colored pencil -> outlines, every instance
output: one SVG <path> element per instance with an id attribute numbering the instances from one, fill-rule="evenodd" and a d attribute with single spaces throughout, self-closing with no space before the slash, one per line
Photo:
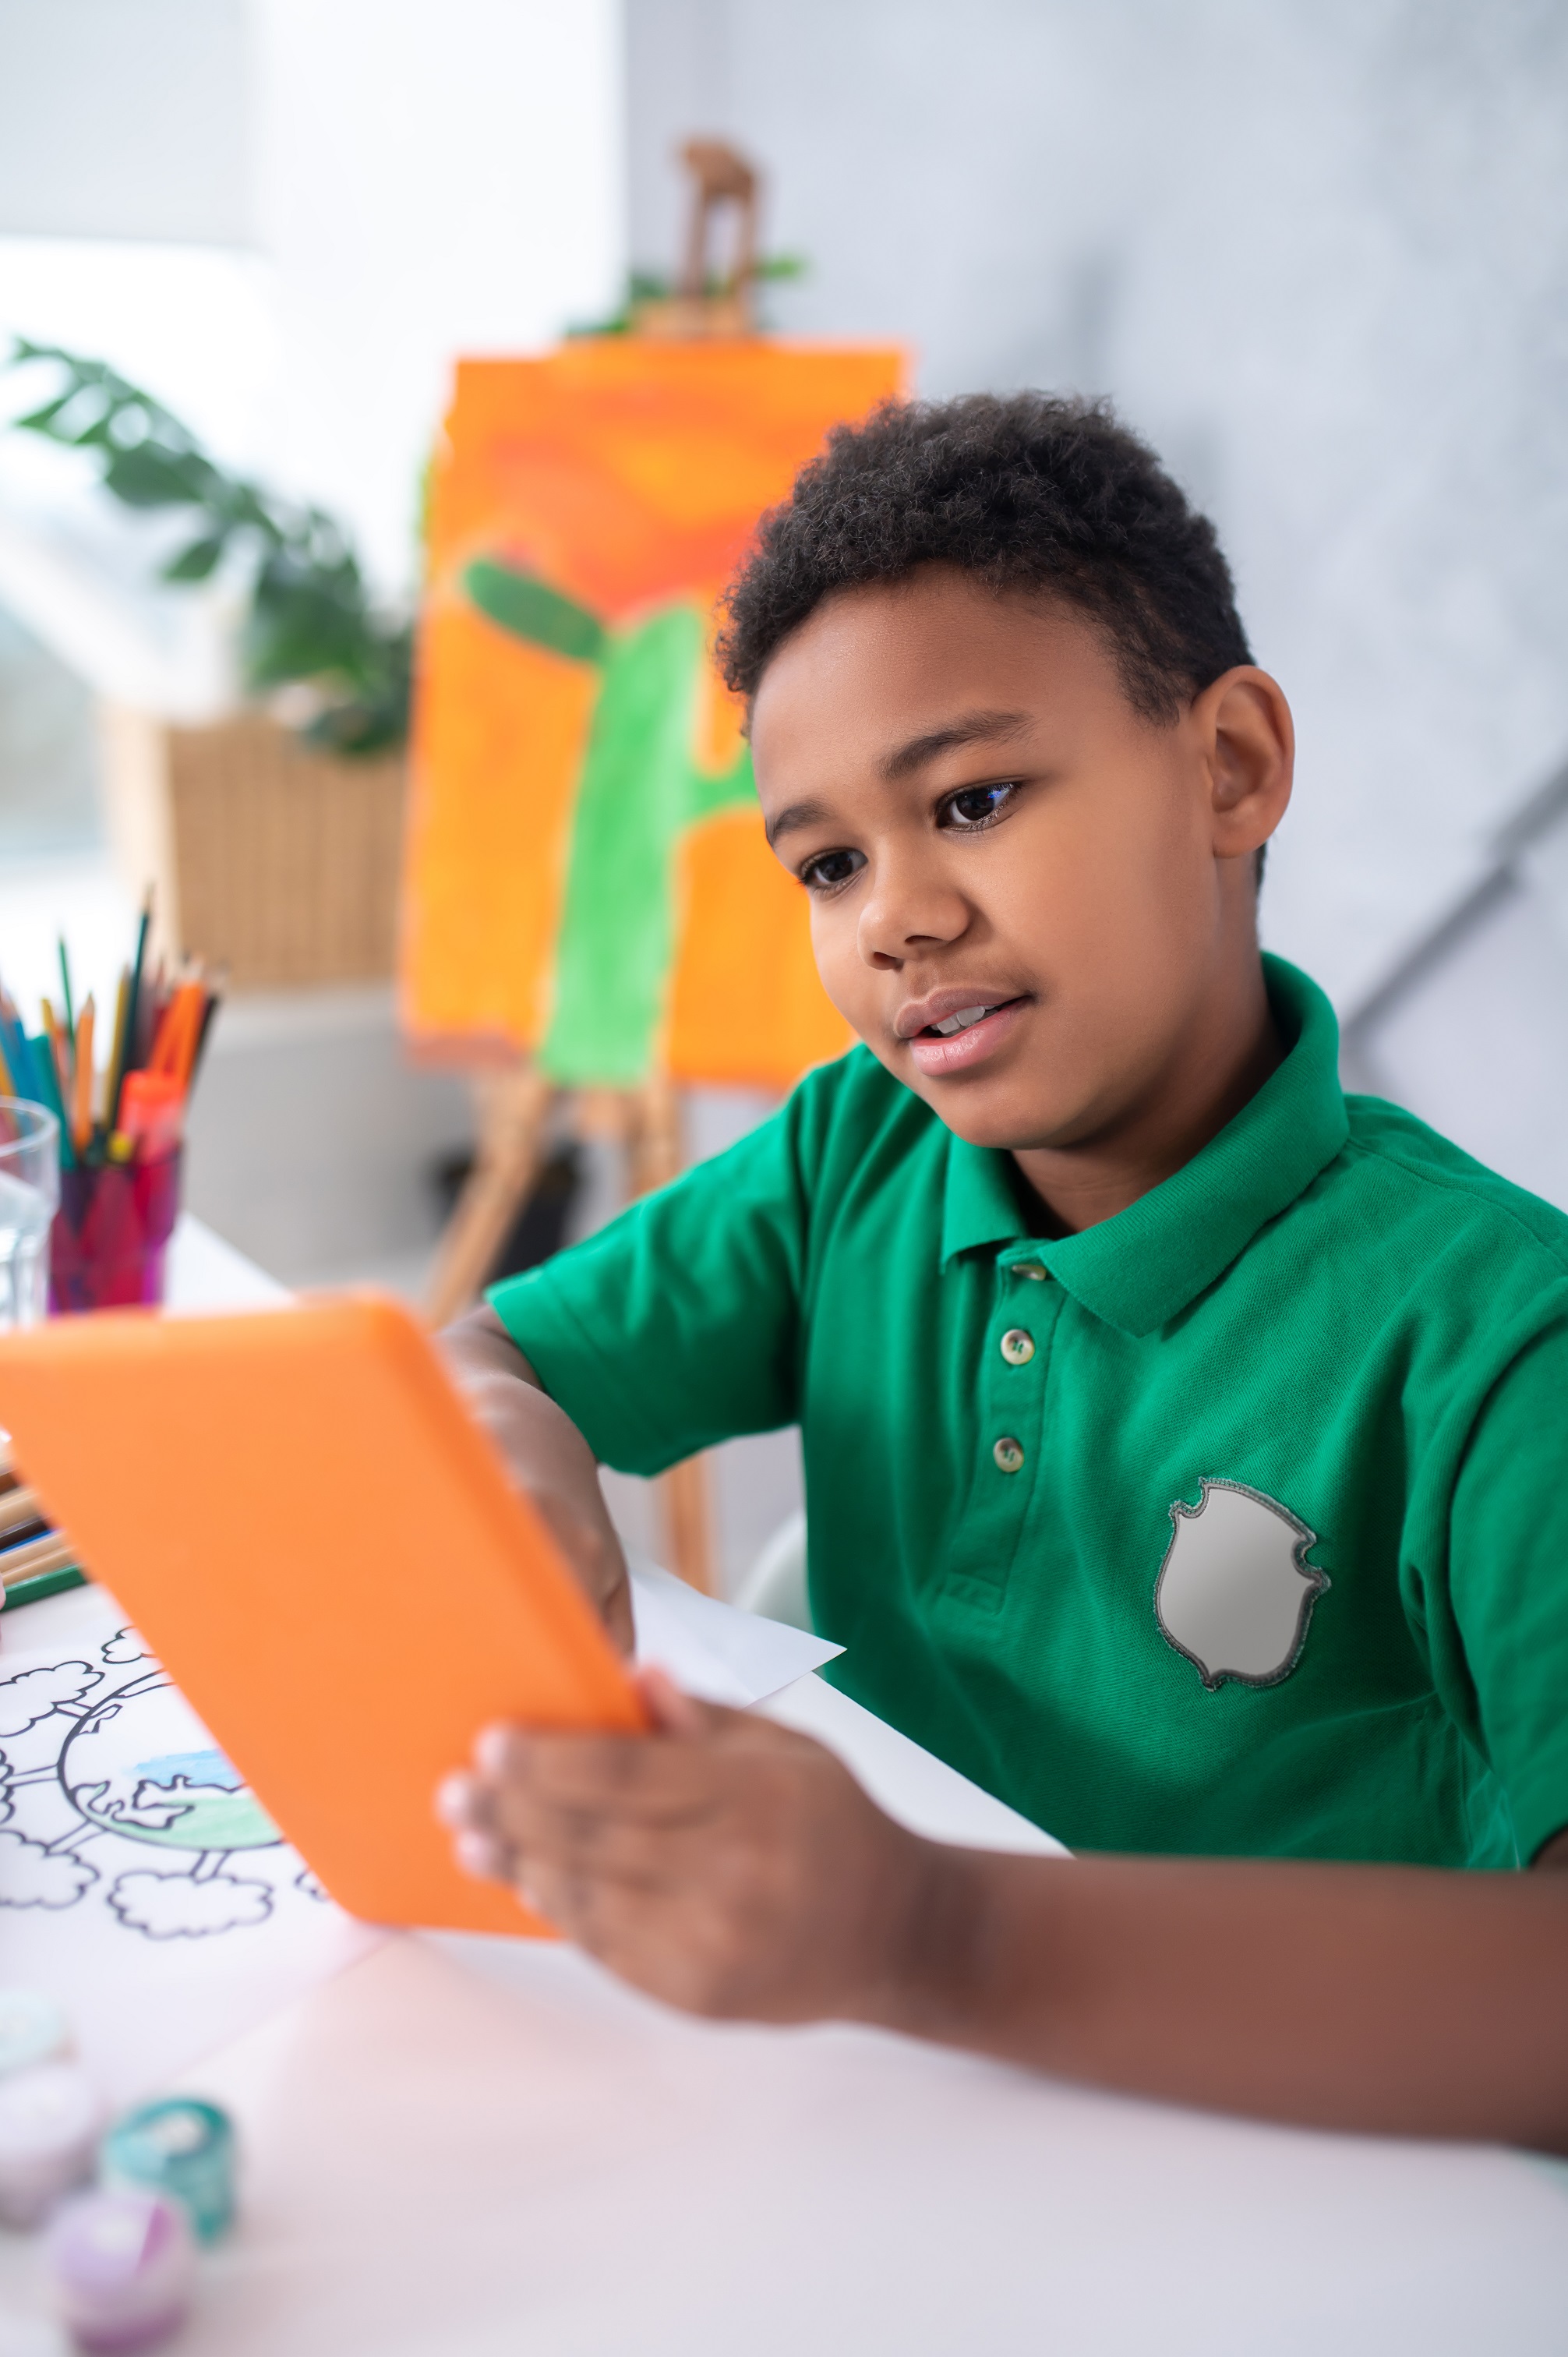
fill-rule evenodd
<path id="1" fill-rule="evenodd" d="M 118 1126 L 119 1096 L 125 1071 L 136 1060 L 136 1044 L 143 976 L 152 910 L 152 896 L 149 888 L 142 909 L 134 962 L 130 972 L 124 1047 L 120 1066 L 113 1077 L 113 1094 L 107 1110 L 107 1125 L 112 1131 Z"/>
<path id="2" fill-rule="evenodd" d="M 44 1520 L 37 1493 L 26 1484 L 16 1483 L 0 1494 L 0 1537 L 8 1533 Z"/>
<path id="3" fill-rule="evenodd" d="M 17 1580 L 46 1572 L 74 1566 L 78 1560 L 78 1552 L 63 1533 L 52 1531 L 38 1538 L 0 1549 L 0 1577 L 7 1589 Z"/>
<path id="4" fill-rule="evenodd" d="M 173 970 L 147 956 L 153 904 L 150 890 L 142 909 L 134 961 L 122 971 L 116 991 L 113 1032 L 100 1081 L 96 1053 L 100 1034 L 95 997 L 91 994 L 76 1009 L 68 947 L 59 941 L 60 977 L 70 1014 L 63 1022 L 51 997 L 40 998 L 41 1032 L 29 1037 L 14 1003 L 0 982 L 0 1091 L 43 1103 L 59 1122 L 61 1168 L 101 1167 L 163 1157 L 178 1149 L 191 1088 L 209 1034 L 220 995 L 200 961 L 186 961 Z"/>
<path id="5" fill-rule="evenodd" d="M 74 1051 L 73 1144 L 79 1156 L 85 1155 L 91 1144 L 93 1128 L 92 1088 L 94 1076 L 93 1049 L 95 1010 L 93 996 L 90 994 L 84 1004 L 77 1028 Z"/>
<path id="6" fill-rule="evenodd" d="M 105 1069 L 102 1112 L 103 1125 L 112 1129 L 124 1053 L 130 981 L 129 968 L 123 968 L 117 988 L 114 1024 L 110 1053 Z"/>
<path id="7" fill-rule="evenodd" d="M 0 1037 L 4 1039 L 6 1060 L 19 1096 L 33 1102 L 39 1102 L 39 1082 L 33 1067 L 33 1060 L 18 1010 L 4 988 L 0 986 Z"/>
<path id="8" fill-rule="evenodd" d="M 70 1060 L 71 1047 L 65 1037 L 50 999 L 47 996 L 40 999 L 40 1011 L 45 1032 L 53 1062 L 54 1075 L 59 1098 L 63 1105 L 70 1105 L 74 1096 L 74 1083 Z"/>
<path id="9" fill-rule="evenodd" d="M 76 1025 L 68 950 L 63 934 L 57 937 L 59 961 L 61 978 L 66 1029 L 74 1036 Z"/>
<path id="10" fill-rule="evenodd" d="M 48 1037 L 34 1036 L 27 1041 L 35 1077 L 34 1101 L 40 1103 L 55 1114 L 60 1129 L 59 1152 L 62 1168 L 75 1168 L 75 1156 L 63 1101 L 58 1082 L 53 1048 Z"/>
<path id="11" fill-rule="evenodd" d="M 54 1595 L 89 1584 L 85 1574 L 78 1567 L 70 1566 L 17 1580 L 4 1590 L 5 1606 L 7 1615 L 27 1604 L 42 1601 Z"/>
<path id="12" fill-rule="evenodd" d="M 188 1083 L 197 1047 L 205 993 L 199 982 L 188 982 L 178 985 L 166 1010 L 146 1069 L 153 1073 L 168 1073 L 179 1082 L 182 1092 Z"/>

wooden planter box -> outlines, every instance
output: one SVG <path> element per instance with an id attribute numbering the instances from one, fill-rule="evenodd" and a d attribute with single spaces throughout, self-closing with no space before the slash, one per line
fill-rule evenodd
<path id="1" fill-rule="evenodd" d="M 406 771 L 401 756 L 353 762 L 316 755 L 265 716 L 249 715 L 201 728 L 170 727 L 145 715 L 111 706 L 103 715 L 104 772 L 111 832 L 120 871 L 138 896 L 149 882 L 155 888 L 157 937 L 165 950 L 192 953 L 228 969 L 231 989 L 243 991 L 385 979 L 393 974 Z"/>

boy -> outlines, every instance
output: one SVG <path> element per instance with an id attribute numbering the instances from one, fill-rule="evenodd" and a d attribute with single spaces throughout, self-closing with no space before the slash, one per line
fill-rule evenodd
<path id="1" fill-rule="evenodd" d="M 641 1987 L 698 2011 L 778 2020 L 851 2017 L 1134 2092 L 1330 2126 L 1568 2146 L 1568 1222 L 1390 1106 L 1340 1095 L 1332 1011 L 1307 978 L 1257 948 L 1256 882 L 1291 790 L 1292 720 L 1280 687 L 1252 663 L 1216 540 L 1146 450 L 1101 409 L 1033 396 L 891 408 L 833 439 L 769 519 L 731 595 L 722 662 L 748 705 L 758 790 L 774 849 L 807 889 L 822 979 L 865 1045 L 808 1077 L 776 1119 L 454 1328 L 451 1361 L 619 1641 L 630 1629 L 624 1566 L 599 1493 L 595 1458 L 647 1474 L 734 1433 L 801 1424 L 816 1625 L 845 1645 L 840 1684 L 1082 1853 L 1073 1866 L 938 1846 L 896 1828 L 820 1748 L 764 1720 L 702 1706 L 645 1674 L 655 1741 L 487 1736 L 442 1802 L 470 1867 L 512 1879 L 565 1932 Z"/>

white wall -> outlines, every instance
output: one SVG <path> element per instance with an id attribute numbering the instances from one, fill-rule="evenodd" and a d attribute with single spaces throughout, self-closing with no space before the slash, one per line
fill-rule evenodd
<path id="1" fill-rule="evenodd" d="M 0 234 L 188 241 L 240 245 L 251 236 L 246 0 L 0 0 Z"/>
<path id="2" fill-rule="evenodd" d="M 188 417 L 224 456 L 346 517 L 383 587 L 405 590 L 413 580 L 419 485 L 458 351 L 534 349 L 614 300 L 624 271 L 621 16 L 614 0 L 0 0 L 0 328 L 105 355 Z"/>
<path id="3" fill-rule="evenodd" d="M 383 578 L 408 578 L 419 488 L 456 353 L 535 349 L 613 300 L 623 271 L 620 16 L 612 0 L 250 0 L 256 37 L 258 240 L 274 272 L 281 348 L 274 448 L 287 474 L 353 517 Z"/>
<path id="4" fill-rule="evenodd" d="M 693 129 L 728 133 L 771 173 L 768 242 L 810 254 L 811 280 L 772 298 L 779 324 L 808 332 L 908 338 L 930 393 L 1030 383 L 1111 392 L 1215 514 L 1232 556 L 1255 649 L 1291 693 L 1302 734 L 1298 802 L 1277 847 L 1264 904 L 1268 936 L 1350 1003 L 1474 869 L 1485 836 L 1568 748 L 1568 12 L 1544 0 L 628 0 L 631 234 L 636 258 L 668 263 L 676 252 L 681 193 L 668 151 Z"/>

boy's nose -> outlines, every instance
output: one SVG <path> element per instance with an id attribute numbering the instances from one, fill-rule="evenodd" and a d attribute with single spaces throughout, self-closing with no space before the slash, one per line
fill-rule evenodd
<path id="1" fill-rule="evenodd" d="M 858 925 L 858 945 L 862 958 L 870 966 L 886 970 L 935 945 L 947 944 L 961 938 L 970 922 L 970 910 L 964 899 L 945 877 L 907 870 L 897 873 L 876 873 L 871 889 L 863 899 Z"/>

